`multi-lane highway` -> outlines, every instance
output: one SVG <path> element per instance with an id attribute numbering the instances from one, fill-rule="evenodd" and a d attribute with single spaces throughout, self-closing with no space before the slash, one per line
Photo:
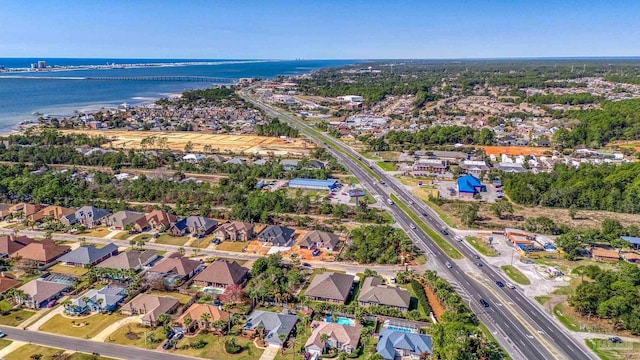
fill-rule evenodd
<path id="1" fill-rule="evenodd" d="M 419 227 L 411 228 L 412 220 L 405 212 L 393 205 L 388 209 L 399 224 L 405 229 L 417 246 L 426 252 L 432 266 L 436 268 L 440 275 L 449 280 L 503 347 L 515 359 L 571 359 L 580 360 L 597 358 L 582 344 L 578 343 L 539 307 L 518 290 L 498 287 L 494 285 L 497 280 L 508 282 L 502 274 L 486 264 L 476 268 L 475 273 L 467 273 L 447 257 L 441 249 Z M 361 183 L 373 195 L 384 201 L 392 193 L 400 199 L 416 215 L 420 216 L 426 225 L 438 232 L 446 226 L 431 209 L 423 204 L 393 178 L 375 166 L 365 169 L 369 164 L 361 160 L 355 151 L 343 144 L 317 132 L 291 115 L 261 102 L 251 96 L 246 90 L 241 95 L 268 113 L 290 123 L 330 152 L 359 179 Z M 449 235 L 441 235 L 465 256 L 469 259 L 474 258 L 475 252 L 463 242 L 457 242 L 450 228 Z M 481 298 L 490 303 L 489 307 L 484 307 L 478 303 Z M 385 182 L 379 181 L 371 175 L 371 171 Z M 453 264 L 451 268 L 444 266 L 446 260 Z M 337 146 L 343 151 L 335 151 Z"/>

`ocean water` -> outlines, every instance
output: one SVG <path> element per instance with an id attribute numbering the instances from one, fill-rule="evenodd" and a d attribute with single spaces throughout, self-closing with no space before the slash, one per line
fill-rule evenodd
<path id="1" fill-rule="evenodd" d="M 130 77 L 153 76 L 199 76 L 236 79 L 245 77 L 268 78 L 306 73 L 324 68 L 341 66 L 358 62 L 354 60 L 309 60 L 287 61 L 239 60 L 218 60 L 134 59 L 28 59 L 0 58 L 0 66 L 7 68 L 17 68 L 26 67 L 39 60 L 45 60 L 48 65 L 68 66 L 117 64 L 184 63 L 200 63 L 196 65 L 145 67 L 139 68 L 34 72 L 8 73 L 0 73 L 0 131 L 8 131 L 21 121 L 36 119 L 35 113 L 57 116 L 69 115 L 76 111 L 83 111 L 118 105 L 123 103 L 134 104 L 151 101 L 190 89 L 209 87 L 214 83 L 208 82 L 157 81 L 109 80 L 83 80 L 88 77 Z"/>

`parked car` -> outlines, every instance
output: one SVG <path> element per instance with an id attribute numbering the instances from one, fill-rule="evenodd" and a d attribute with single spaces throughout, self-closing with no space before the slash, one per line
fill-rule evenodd
<path id="1" fill-rule="evenodd" d="M 316 249 L 312 252 L 312 256 L 315 256 L 313 257 L 320 255 L 321 252 L 320 249 Z"/>
<path id="2" fill-rule="evenodd" d="M 485 307 L 489 307 L 489 303 L 484 299 L 481 298 L 479 301 L 481 305 Z"/>
<path id="3" fill-rule="evenodd" d="M 505 286 L 505 284 L 500 281 L 496 281 L 496 285 L 501 288 Z"/>
<path id="4" fill-rule="evenodd" d="M 213 242 L 215 245 L 219 245 L 221 242 L 221 240 L 216 238 L 216 240 L 215 238 Z"/>
<path id="5" fill-rule="evenodd" d="M 184 335 L 184 333 L 182 332 L 176 332 L 173 337 L 173 339 L 178 340 L 182 339 L 182 338 Z"/>
<path id="6" fill-rule="evenodd" d="M 621 343 L 623 342 L 621 338 L 617 337 L 609 337 L 608 340 L 609 342 L 614 343 Z"/>
<path id="7" fill-rule="evenodd" d="M 305 262 L 301 264 L 304 268 L 305 267 L 310 268 L 311 266 L 311 264 Z"/>
<path id="8" fill-rule="evenodd" d="M 164 343 L 163 345 L 163 349 L 166 350 L 172 349 L 174 347 L 175 343 L 173 340 L 174 339 L 171 339 Z"/>
<path id="9" fill-rule="evenodd" d="M 172 338 L 175 334 L 176 333 L 172 330 L 171 330 L 167 332 L 166 337 L 167 340 Z"/>

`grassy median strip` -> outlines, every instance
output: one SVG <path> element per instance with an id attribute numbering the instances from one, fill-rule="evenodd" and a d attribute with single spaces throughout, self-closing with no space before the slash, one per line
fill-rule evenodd
<path id="1" fill-rule="evenodd" d="M 452 259 L 461 259 L 463 258 L 462 254 L 458 251 L 450 244 L 436 232 L 429 227 L 417 216 L 402 202 L 393 194 L 390 194 L 391 199 L 395 202 L 395 204 L 399 207 L 412 219 L 416 226 L 420 227 L 438 246 L 442 250 Z"/>
<path id="2" fill-rule="evenodd" d="M 530 281 L 524 274 L 514 267 L 510 265 L 505 265 L 501 267 L 508 277 L 512 279 L 515 282 L 522 285 L 530 285 Z"/>
<path id="3" fill-rule="evenodd" d="M 478 239 L 478 238 L 469 236 L 471 237 L 466 237 L 466 241 L 474 247 L 477 251 L 486 256 L 492 257 L 496 257 L 497 255 L 496 251 L 491 248 L 488 247 L 483 241 Z"/>

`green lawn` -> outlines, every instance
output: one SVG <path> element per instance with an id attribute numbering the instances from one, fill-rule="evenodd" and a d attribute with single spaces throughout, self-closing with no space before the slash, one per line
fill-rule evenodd
<path id="1" fill-rule="evenodd" d="M 76 277 L 78 277 L 82 276 L 88 272 L 90 270 L 80 267 L 72 266 L 68 266 L 60 264 L 55 265 L 48 270 L 54 273 L 69 275 Z"/>
<path id="2" fill-rule="evenodd" d="M 579 324 L 580 322 L 572 317 L 568 316 L 568 312 L 565 304 L 561 303 L 555 305 L 553 309 L 553 313 L 564 326 L 570 330 L 575 331 L 581 331 Z"/>
<path id="3" fill-rule="evenodd" d="M 12 341 L 10 340 L 4 339 L 0 339 L 0 349 L 2 349 L 6 347 L 12 343 Z"/>
<path id="4" fill-rule="evenodd" d="M 28 319 L 36 313 L 32 311 L 20 309 L 21 310 L 15 310 L 9 313 L 8 315 L 0 316 L 0 325 L 12 326 L 16 326 Z"/>
<path id="5" fill-rule="evenodd" d="M 429 227 L 416 215 L 411 211 L 409 211 L 408 207 L 402 202 L 394 195 L 390 194 L 391 199 L 395 202 L 396 206 L 400 207 L 414 222 L 416 226 L 419 226 L 450 258 L 455 259 L 462 259 L 463 257 L 461 253 L 457 250 L 436 232 Z"/>
<path id="6" fill-rule="evenodd" d="M 28 344 L 22 346 L 6 356 L 4 359 L 7 360 L 22 360 L 31 359 L 34 355 L 38 354 L 42 355 L 41 360 L 54 360 L 60 354 L 64 352 L 64 350 L 47 347 L 42 346 L 33 344 Z"/>
<path id="7" fill-rule="evenodd" d="M 102 314 L 95 314 L 88 317 L 75 319 L 64 317 L 62 315 L 58 314 L 41 326 L 39 330 L 41 331 L 53 333 L 70 336 L 87 338 L 88 339 L 93 337 L 108 326 L 121 318 L 114 314 L 110 315 Z M 73 323 L 80 324 L 86 323 L 86 325 L 80 326 L 74 326 Z"/>
<path id="8" fill-rule="evenodd" d="M 530 285 L 530 281 L 524 274 L 514 267 L 510 265 L 505 265 L 501 267 L 505 274 L 515 282 L 522 285 Z"/>
<path id="9" fill-rule="evenodd" d="M 72 354 L 70 354 L 72 355 L 65 359 L 70 360 L 115 360 L 117 359 L 100 356 L 96 357 L 95 355 L 84 353 L 77 352 Z"/>
<path id="10" fill-rule="evenodd" d="M 243 249 L 247 246 L 248 242 L 223 241 L 222 243 L 216 246 L 216 250 L 227 251 L 238 252 L 242 252 Z"/>
<path id="11" fill-rule="evenodd" d="M 146 340 L 147 334 L 152 333 L 155 339 L 165 339 L 165 334 L 163 328 L 156 328 L 155 330 L 138 324 L 131 324 L 123 326 L 108 336 L 105 342 L 120 344 L 121 345 L 132 346 L 149 349 L 156 349 L 161 344 L 158 342 L 151 342 Z"/>
<path id="12" fill-rule="evenodd" d="M 244 348 L 239 354 L 227 354 L 224 349 L 224 341 L 229 337 L 219 337 L 212 334 L 199 333 L 195 336 L 186 336 L 176 344 L 176 348 L 169 352 L 190 356 L 213 359 L 238 360 L 256 360 L 260 358 L 264 350 L 258 348 L 248 339 L 236 337 L 236 343 Z M 208 343 L 204 348 L 198 349 L 191 348 L 181 349 L 182 346 L 194 343 L 201 339 Z"/>
<path id="13" fill-rule="evenodd" d="M 152 234 L 147 233 L 143 233 L 143 234 L 138 235 L 131 240 L 138 241 L 150 241 L 148 240 L 152 239 Z"/>
<path id="14" fill-rule="evenodd" d="M 637 357 L 640 353 L 640 342 L 624 342 L 620 344 L 612 344 L 606 339 L 586 339 L 585 341 L 587 346 L 602 360 L 617 360 L 638 358 Z"/>
<path id="15" fill-rule="evenodd" d="M 74 234 L 80 237 L 86 236 L 89 237 L 103 237 L 107 235 L 111 232 L 111 230 L 105 227 L 97 227 L 92 229 L 80 232 Z"/>
<path id="16" fill-rule="evenodd" d="M 537 302 L 539 302 L 542 306 L 552 298 L 549 296 L 536 296 L 535 298 Z"/>
<path id="17" fill-rule="evenodd" d="M 475 237 L 465 237 L 466 241 L 470 244 L 480 253 L 486 256 L 493 257 L 497 256 L 497 255 L 496 251 L 491 248 L 481 240 Z"/>
<path id="18" fill-rule="evenodd" d="M 189 239 L 189 237 L 185 236 L 179 237 L 175 237 L 168 234 L 161 234 L 155 241 L 155 243 L 169 245 L 179 246 L 183 246 Z"/>
<path id="19" fill-rule="evenodd" d="M 192 242 L 190 246 L 192 247 L 201 248 L 207 248 L 211 243 L 214 237 L 213 235 L 210 235 L 206 237 L 201 239 L 197 239 Z"/>
<path id="20" fill-rule="evenodd" d="M 397 171 L 397 167 L 395 163 L 393 162 L 380 161 L 376 163 L 382 170 L 387 171 Z"/>
<path id="21" fill-rule="evenodd" d="M 121 231 L 121 232 L 112 238 L 112 239 L 121 240 L 126 240 L 130 237 L 134 235 L 129 233 L 128 231 Z"/>

